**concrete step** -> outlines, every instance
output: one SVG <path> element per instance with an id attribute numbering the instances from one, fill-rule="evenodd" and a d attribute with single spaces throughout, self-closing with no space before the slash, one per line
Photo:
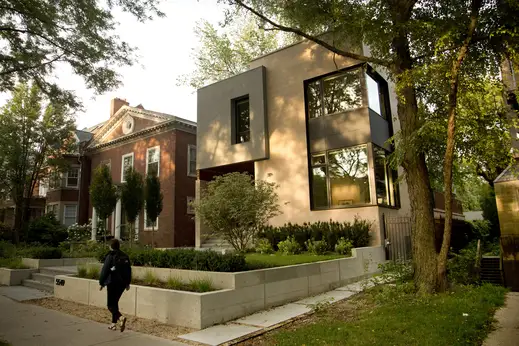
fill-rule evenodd
<path id="1" fill-rule="evenodd" d="M 72 275 L 77 274 L 77 267 L 49 267 L 47 268 L 40 268 L 40 274 L 51 275 L 51 276 L 62 275 Z"/>
<path id="2" fill-rule="evenodd" d="M 52 285 L 33 280 L 29 279 L 25 280 L 23 280 L 23 286 L 34 288 L 39 290 L 48 292 L 53 293 L 54 291 L 54 286 Z"/>
<path id="3" fill-rule="evenodd" d="M 55 276 L 53 275 L 38 273 L 33 273 L 32 276 L 32 280 L 39 281 L 39 282 L 51 285 L 54 285 Z"/>

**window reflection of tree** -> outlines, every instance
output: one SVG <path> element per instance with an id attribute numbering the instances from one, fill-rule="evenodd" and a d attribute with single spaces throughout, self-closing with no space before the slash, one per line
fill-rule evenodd
<path id="1" fill-rule="evenodd" d="M 311 118 L 316 118 L 322 116 L 321 89 L 321 81 L 316 81 L 308 84 L 307 92 L 308 104 L 308 110 Z"/>
<path id="2" fill-rule="evenodd" d="M 312 189 L 313 201 L 314 207 L 328 207 L 328 196 L 326 178 L 326 167 L 317 167 L 313 169 L 313 174 Z"/>
<path id="3" fill-rule="evenodd" d="M 338 76 L 323 80 L 323 94 L 325 114 L 331 114 L 361 107 L 362 103 L 360 78 L 358 70 L 355 71 L 347 72 Z"/>
<path id="4" fill-rule="evenodd" d="M 342 150 L 331 152 L 329 154 L 329 160 L 330 164 L 329 168 L 331 177 L 343 177 L 362 178 L 366 178 L 368 169 L 367 164 L 367 151 L 366 147 L 359 147 L 355 148 L 343 149 Z"/>

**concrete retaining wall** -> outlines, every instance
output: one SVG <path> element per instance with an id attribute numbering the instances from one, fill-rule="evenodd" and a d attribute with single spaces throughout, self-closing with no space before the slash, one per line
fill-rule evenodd
<path id="1" fill-rule="evenodd" d="M 186 280 L 197 278 L 211 278 L 215 287 L 223 288 L 217 292 L 197 293 L 139 286 L 132 286 L 130 290 L 124 293 L 120 303 L 121 312 L 139 317 L 157 320 L 164 323 L 200 329 L 248 315 L 255 312 L 325 292 L 369 276 L 378 271 L 378 264 L 385 262 L 384 247 L 353 248 L 352 258 L 339 259 L 305 264 L 235 273 L 222 273 L 156 268 L 133 267 L 133 272 L 136 277 L 142 277 L 148 270 L 152 270 L 159 279 L 167 280 L 171 275 Z M 106 291 L 100 291 L 97 281 L 65 276 L 58 277 L 66 281 L 64 286 L 55 286 L 55 297 L 101 307 L 106 306 Z"/>
<path id="2" fill-rule="evenodd" d="M 23 280 L 29 279 L 33 273 L 38 272 L 38 270 L 34 269 L 16 269 L 0 268 L 0 285 L 4 285 L 11 286 L 21 285 Z"/>
<path id="3" fill-rule="evenodd" d="M 80 264 L 84 264 L 94 262 L 99 262 L 94 258 L 73 258 L 51 259 L 42 259 L 22 258 L 22 263 L 26 266 L 37 269 L 40 268 L 50 267 L 67 266 L 74 266 Z"/>

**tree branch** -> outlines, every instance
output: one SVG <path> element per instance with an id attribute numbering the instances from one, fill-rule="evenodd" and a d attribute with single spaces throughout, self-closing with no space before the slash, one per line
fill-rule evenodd
<path id="1" fill-rule="evenodd" d="M 66 54 L 64 53 L 63 53 L 53 59 L 47 61 L 37 65 L 23 67 L 15 68 L 8 70 L 0 72 L 0 76 L 2 76 L 13 73 L 29 71 L 30 70 L 42 67 L 53 63 L 57 61 Z"/>
<path id="2" fill-rule="evenodd" d="M 371 57 L 366 57 L 366 56 L 342 50 L 312 35 L 308 34 L 297 28 L 288 27 L 277 23 L 273 21 L 261 13 L 246 4 L 240 0 L 234 0 L 235 4 L 244 8 L 258 17 L 271 25 L 281 31 L 293 33 L 305 38 L 318 44 L 330 51 L 342 56 L 365 62 L 377 64 L 382 66 L 389 67 L 391 63 L 388 61 Z"/>

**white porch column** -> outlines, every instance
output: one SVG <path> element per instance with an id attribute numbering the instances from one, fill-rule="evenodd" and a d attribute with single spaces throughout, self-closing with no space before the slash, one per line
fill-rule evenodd
<path id="1" fill-rule="evenodd" d="M 117 202 L 115 210 L 115 231 L 114 235 L 116 239 L 121 239 L 121 202 L 120 198 Z"/>
<path id="2" fill-rule="evenodd" d="M 135 222 L 134 241 L 138 241 L 139 239 L 139 216 L 138 214 Z"/>
<path id="3" fill-rule="evenodd" d="M 92 208 L 92 227 L 91 236 L 91 240 L 95 241 L 96 240 L 97 224 L 97 214 L 95 208 Z"/>

